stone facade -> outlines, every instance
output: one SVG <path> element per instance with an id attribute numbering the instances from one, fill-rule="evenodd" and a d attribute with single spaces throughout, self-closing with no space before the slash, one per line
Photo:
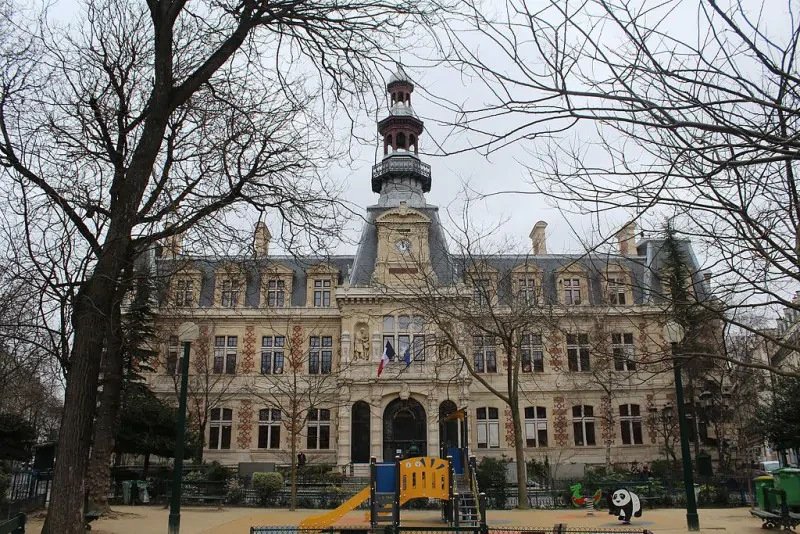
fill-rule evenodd
<path id="1" fill-rule="evenodd" d="M 465 269 L 458 270 L 459 259 L 448 252 L 436 207 L 425 203 L 424 195 L 431 187 L 430 167 L 419 162 L 416 150 L 423 123 L 414 115 L 410 102 L 413 85 L 401 71 L 390 82 L 393 103 L 388 117 L 380 122 L 386 156 L 373 172 L 372 187 L 380 196 L 375 206 L 369 206 L 360 244 L 356 255 L 305 259 L 269 255 L 269 231 L 261 224 L 256 230 L 257 253 L 254 258 L 237 262 L 189 257 L 166 248 L 156 263 L 168 280 L 157 325 L 162 339 L 161 358 L 149 380 L 155 391 L 174 396 L 176 359 L 179 352 L 174 334 L 178 324 L 189 319 L 199 324 L 202 336 L 192 347 L 190 406 L 206 406 L 205 458 L 227 464 L 268 461 L 284 464 L 290 461 L 292 427 L 308 460 L 345 466 L 367 462 L 370 455 L 382 460 L 413 445 L 436 456 L 442 444 L 440 413 L 444 403 L 466 410 L 471 450 L 479 456 L 514 456 L 512 411 L 436 339 L 443 333 L 409 304 L 409 289 L 433 282 L 463 299 L 474 298 Z M 481 268 L 494 288 L 489 305 L 501 310 L 524 289 L 521 281 L 529 279 L 550 325 L 541 329 L 541 367 L 521 370 L 520 406 L 527 457 L 577 466 L 610 462 L 647 462 L 660 457 L 658 437 L 650 418 L 653 408 L 668 402 L 672 376 L 642 364 L 663 356 L 663 310 L 654 294 L 658 242 L 646 241 L 633 245 L 633 232 L 627 225 L 617 255 L 603 257 L 548 255 L 542 222 L 532 231 L 533 249 L 529 255 L 500 255 L 486 259 Z M 627 357 L 641 366 L 614 373 L 613 383 L 604 383 L 599 348 L 617 331 Z M 506 357 L 497 346 L 496 368 L 480 374 L 486 384 L 507 395 Z M 405 343 L 415 351 L 411 366 L 395 360 L 379 378 L 376 373 L 388 339 L 402 360 Z M 592 337 L 585 368 L 572 369 L 570 339 L 581 345 L 583 332 Z M 465 353 L 476 351 L 470 332 L 461 332 Z M 500 281 L 504 276 L 512 281 L 506 288 Z M 290 412 L 302 415 L 291 422 Z"/>

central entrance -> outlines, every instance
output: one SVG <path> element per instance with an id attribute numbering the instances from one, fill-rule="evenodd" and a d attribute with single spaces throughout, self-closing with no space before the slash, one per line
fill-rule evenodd
<path id="1" fill-rule="evenodd" d="M 385 409 L 383 416 L 383 461 L 392 461 L 397 453 L 404 458 L 410 453 L 414 456 L 427 456 L 427 424 L 425 411 L 421 403 L 412 398 L 404 400 L 398 398 L 390 402 Z"/>

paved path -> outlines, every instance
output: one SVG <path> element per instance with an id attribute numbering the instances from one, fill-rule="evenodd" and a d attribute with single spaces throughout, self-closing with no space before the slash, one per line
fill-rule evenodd
<path id="1" fill-rule="evenodd" d="M 224 509 L 189 507 L 182 510 L 181 534 L 249 534 L 250 525 L 297 525 L 303 518 L 320 512 L 316 510 L 299 510 L 293 513 L 283 509 L 229 508 Z M 592 517 L 587 517 L 585 512 L 568 510 L 494 511 L 489 510 L 489 527 L 508 528 L 519 526 L 530 527 L 551 527 L 559 522 L 572 526 L 616 527 L 619 523 L 615 518 L 600 510 Z M 121 507 L 114 507 L 113 517 L 101 519 L 94 523 L 92 534 L 166 534 L 168 510 L 160 507 Z M 726 509 L 705 509 L 700 511 L 700 521 L 703 534 L 753 534 L 766 532 L 760 528 L 761 522 L 751 517 L 747 508 L 730 508 Z M 684 511 L 679 509 L 645 510 L 642 517 L 634 520 L 632 527 L 646 528 L 657 534 L 672 534 L 686 532 Z M 441 525 L 438 511 L 403 511 L 403 524 L 425 526 Z M 347 514 L 338 525 L 365 526 L 363 510 Z M 42 519 L 33 519 L 26 532 L 40 534 Z"/>

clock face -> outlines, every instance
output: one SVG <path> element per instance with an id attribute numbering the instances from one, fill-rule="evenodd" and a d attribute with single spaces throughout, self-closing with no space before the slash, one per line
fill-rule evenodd
<path id="1" fill-rule="evenodd" d="M 408 253 L 411 249 L 411 242 L 407 239 L 399 239 L 395 244 L 396 249 L 402 254 Z"/>

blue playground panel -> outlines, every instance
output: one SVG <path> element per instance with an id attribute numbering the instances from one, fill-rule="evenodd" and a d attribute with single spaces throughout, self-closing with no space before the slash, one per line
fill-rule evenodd
<path id="1" fill-rule="evenodd" d="M 451 447 L 447 449 L 446 454 L 452 457 L 452 461 L 455 474 L 464 474 L 464 469 L 462 449 L 457 447 Z"/>
<path id="2" fill-rule="evenodd" d="M 380 493 L 390 493 L 396 491 L 396 477 L 395 462 L 389 463 L 376 463 L 376 491 Z"/>

